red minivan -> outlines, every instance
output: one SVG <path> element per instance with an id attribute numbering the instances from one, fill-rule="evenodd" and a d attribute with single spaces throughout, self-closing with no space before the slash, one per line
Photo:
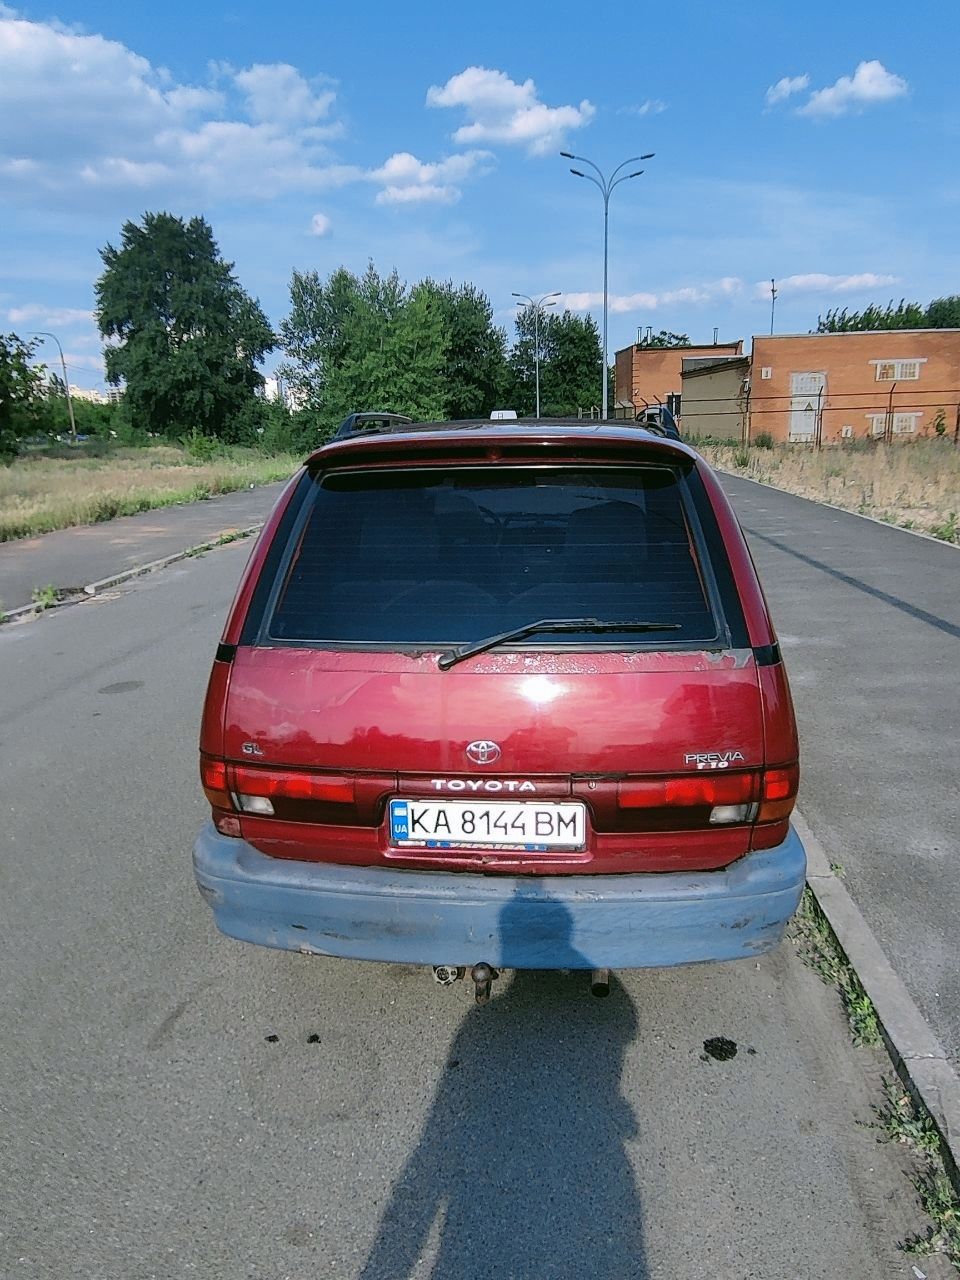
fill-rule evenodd
<path id="1" fill-rule="evenodd" d="M 251 554 L 213 664 L 201 729 L 201 775 L 213 814 L 194 846 L 195 876 L 222 932 L 238 939 L 312 954 L 429 965 L 444 976 L 472 968 L 480 999 L 499 968 L 633 968 L 755 956 L 775 947 L 799 900 L 805 877 L 805 850 L 789 822 L 799 780 L 795 718 L 776 635 L 740 527 L 712 471 L 693 449 L 637 426 L 549 421 L 416 424 L 361 415 L 312 455 L 286 488 Z"/>

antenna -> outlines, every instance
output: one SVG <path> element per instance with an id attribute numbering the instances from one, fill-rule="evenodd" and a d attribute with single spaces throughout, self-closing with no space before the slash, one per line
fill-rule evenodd
<path id="1" fill-rule="evenodd" d="M 775 282 L 775 279 L 771 278 L 770 284 L 771 304 L 771 310 L 770 331 L 771 337 L 774 333 L 774 326 L 775 304 L 778 293 Z"/>
<path id="2" fill-rule="evenodd" d="M 717 346 L 718 342 L 718 326 L 714 326 L 713 333 L 713 345 Z"/>

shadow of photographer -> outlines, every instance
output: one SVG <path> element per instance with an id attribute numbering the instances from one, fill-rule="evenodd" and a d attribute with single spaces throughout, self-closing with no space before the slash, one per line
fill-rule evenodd
<path id="1" fill-rule="evenodd" d="M 608 1000 L 592 998 L 586 975 L 519 969 L 489 1005 L 470 1008 L 456 1036 L 418 1143 L 398 1177 L 361 1276 L 363 1280 L 398 1280 L 427 1275 L 433 1280 L 548 1280 L 640 1280 L 646 1276 L 641 1206 L 625 1143 L 639 1136 L 633 1110 L 619 1091 L 624 1057 L 638 1030 L 637 1012 L 622 986 L 612 978 Z M 521 890 L 500 914 L 502 953 L 509 959 L 511 938 L 528 937 L 532 920 L 558 968 L 583 970 L 591 967 L 572 945 L 570 916 L 562 904 L 528 896 Z M 424 1256 L 434 1224 L 439 1222 L 440 1239 L 434 1260 Z"/>

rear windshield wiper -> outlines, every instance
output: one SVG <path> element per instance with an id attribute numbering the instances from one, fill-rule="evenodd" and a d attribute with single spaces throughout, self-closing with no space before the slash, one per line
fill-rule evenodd
<path id="1" fill-rule="evenodd" d="M 544 632 L 603 632 L 607 631 L 648 632 L 678 630 L 681 624 L 675 623 L 640 621 L 605 621 L 594 618 L 542 619 L 478 641 L 442 654 L 438 660 L 438 665 L 443 671 L 470 657 L 484 652 L 503 644 L 518 640 L 535 633 Z"/>

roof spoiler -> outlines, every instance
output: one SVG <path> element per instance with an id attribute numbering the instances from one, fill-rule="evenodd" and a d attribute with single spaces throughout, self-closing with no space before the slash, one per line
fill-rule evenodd
<path id="1" fill-rule="evenodd" d="M 334 435 L 333 439 L 342 439 L 364 434 L 369 434 L 400 429 L 413 423 L 413 419 L 404 415 L 387 412 L 356 412 L 349 415 L 341 424 Z"/>

